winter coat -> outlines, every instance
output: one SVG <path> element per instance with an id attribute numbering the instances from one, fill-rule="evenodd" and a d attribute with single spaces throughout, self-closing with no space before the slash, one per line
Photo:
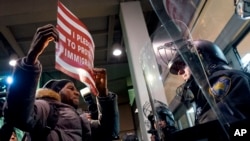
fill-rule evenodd
<path id="1" fill-rule="evenodd" d="M 29 132 L 32 137 L 33 131 L 40 131 L 40 129 L 46 128 L 47 117 L 49 112 L 46 107 L 46 103 L 41 100 L 35 100 L 36 90 L 37 86 L 41 73 L 41 64 L 39 63 L 33 66 L 25 64 L 24 59 L 20 59 L 13 73 L 14 83 L 9 87 L 7 99 L 7 106 L 5 110 L 5 118 L 7 122 L 11 123 L 16 127 L 24 131 Z M 82 125 L 84 119 L 80 117 L 74 108 L 68 105 L 64 104 L 59 101 L 59 94 L 51 90 L 47 89 L 42 89 L 37 92 L 40 97 L 47 97 L 53 101 L 58 108 L 59 114 L 60 115 L 57 123 L 55 129 L 59 129 L 60 134 L 61 132 L 62 139 L 75 141 L 89 140 L 90 136 L 91 136 L 89 123 Z M 60 137 L 52 130 L 46 138 L 47 141 L 56 141 Z M 81 128 L 88 129 L 88 131 L 82 132 Z M 81 138 L 85 136 L 87 138 Z"/>
<path id="2" fill-rule="evenodd" d="M 111 92 L 109 92 L 107 97 L 97 97 L 97 102 L 98 112 L 98 120 L 91 120 L 91 125 L 92 141 L 112 141 L 114 132 L 118 132 L 120 131 L 116 131 L 117 125 L 119 129 L 119 122 L 119 115 L 116 115 L 120 112 L 116 109 L 117 107 L 117 96 L 115 93 Z"/>

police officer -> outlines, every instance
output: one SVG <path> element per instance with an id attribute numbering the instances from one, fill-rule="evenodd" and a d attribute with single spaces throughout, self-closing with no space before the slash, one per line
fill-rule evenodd
<path id="1" fill-rule="evenodd" d="M 217 45 L 209 41 L 205 40 L 196 40 L 191 42 L 191 46 L 196 47 L 198 55 L 201 59 L 203 65 L 211 87 L 206 90 L 208 94 L 212 96 L 218 108 L 227 122 L 232 123 L 238 121 L 249 119 L 250 115 L 250 112 L 247 107 L 250 107 L 250 74 L 242 71 L 233 69 L 229 67 L 228 62 L 226 58 L 223 53 Z M 200 89 L 194 79 L 190 69 L 183 61 L 179 54 L 176 54 L 174 58 L 169 64 L 170 73 L 177 75 L 181 75 L 186 82 L 185 88 L 189 89 L 193 92 L 194 96 L 194 100 L 196 104 L 196 123 L 204 123 L 212 120 L 216 120 L 217 118 L 214 113 L 211 109 L 209 104 L 203 95 Z"/>
<path id="2" fill-rule="evenodd" d="M 155 128 L 161 129 L 160 130 L 160 135 L 163 140 L 170 140 L 171 138 L 170 134 L 171 134 L 178 130 L 177 129 L 175 125 L 175 120 L 173 115 L 171 111 L 169 110 L 167 105 L 160 101 L 156 100 L 154 102 L 154 108 L 157 115 L 158 119 L 154 124 L 153 126 L 157 126 Z M 158 134 L 152 130 L 157 130 L 155 129 L 151 129 L 151 132 L 150 129 L 148 132 L 152 134 L 151 137 L 151 141 L 159 141 L 159 138 L 157 136 Z M 150 116 L 148 116 L 149 119 Z M 151 117 L 152 119 L 153 117 L 153 116 Z"/>

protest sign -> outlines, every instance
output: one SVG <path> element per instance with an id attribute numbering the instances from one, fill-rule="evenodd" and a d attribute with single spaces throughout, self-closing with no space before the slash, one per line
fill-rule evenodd
<path id="1" fill-rule="evenodd" d="M 94 54 L 95 46 L 91 35 L 84 24 L 69 10 L 60 2 L 58 0 L 57 21 L 57 27 L 59 34 L 59 40 L 56 46 L 56 62 L 55 67 L 59 70 L 68 75 L 82 82 L 90 88 L 91 92 L 95 95 L 98 93 L 96 89 L 92 70 L 94 66 Z"/>

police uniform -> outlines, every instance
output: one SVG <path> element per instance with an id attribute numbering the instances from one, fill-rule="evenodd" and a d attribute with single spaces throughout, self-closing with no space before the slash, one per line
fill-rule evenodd
<path id="1" fill-rule="evenodd" d="M 213 73 L 209 76 L 209 80 L 212 87 L 208 89 L 209 94 L 214 98 L 217 104 L 218 108 L 222 114 L 222 117 L 229 123 L 238 121 L 243 119 L 250 118 L 250 112 L 248 108 L 250 105 L 250 74 L 242 71 L 236 70 L 226 69 L 224 70 L 218 70 Z M 186 87 L 188 87 L 193 93 L 195 95 L 194 100 L 196 104 L 196 124 L 204 123 L 209 121 L 216 120 L 217 118 L 214 112 L 211 108 L 209 104 L 199 88 L 195 82 L 193 78 L 187 82 Z"/>
<path id="2" fill-rule="evenodd" d="M 204 123 L 209 121 L 214 120 L 216 119 L 215 115 L 212 111 L 208 111 L 211 109 L 209 104 L 199 88 L 193 78 L 192 78 L 188 80 L 185 85 L 185 89 L 190 89 L 194 96 L 194 99 L 190 101 L 190 102 L 194 101 L 196 105 L 195 114 L 195 124 L 197 124 Z"/>
<path id="3" fill-rule="evenodd" d="M 213 73 L 209 78 L 211 84 L 211 88 L 208 92 L 215 97 L 219 110 L 221 110 L 223 114 L 223 117 L 229 122 L 233 122 L 244 119 L 249 118 L 250 118 L 250 110 L 247 108 L 250 108 L 250 74 L 242 71 L 236 70 L 221 70 Z"/>

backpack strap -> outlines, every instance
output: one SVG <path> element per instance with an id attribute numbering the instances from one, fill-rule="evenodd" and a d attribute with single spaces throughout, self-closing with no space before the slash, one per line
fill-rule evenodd
<path id="1" fill-rule="evenodd" d="M 48 134 L 49 134 L 50 131 L 54 129 L 57 123 L 58 119 L 58 117 L 59 113 L 57 109 L 56 104 L 54 104 L 52 100 L 44 98 L 37 100 L 37 102 L 41 104 L 42 104 L 45 109 L 43 110 L 48 112 L 45 113 L 49 113 L 48 114 L 46 119 L 45 117 L 43 123 L 45 123 L 45 127 L 42 128 L 43 133 Z"/>
<path id="2" fill-rule="evenodd" d="M 58 121 L 59 111 L 57 109 L 56 105 L 49 101 L 47 101 L 49 104 L 49 109 L 50 107 L 49 112 L 47 119 L 47 123 L 46 121 L 47 125 L 46 126 L 47 130 L 49 130 L 49 131 L 54 129 Z"/>
<path id="3" fill-rule="evenodd" d="M 29 133 L 25 133 L 26 135 L 24 136 L 29 136 L 33 139 L 31 140 L 42 141 L 46 139 L 46 138 L 53 129 L 57 134 L 61 141 L 62 139 L 62 138 L 60 134 L 61 133 L 56 130 L 55 131 L 55 127 L 58 121 L 59 110 L 58 112 L 56 105 L 56 104 L 53 103 L 53 101 L 46 99 L 37 99 L 36 102 L 43 105 L 42 107 L 43 107 L 46 112 L 44 113 L 48 113 L 47 118 L 44 118 L 43 124 L 44 122 L 45 124 L 45 126 L 36 126 L 33 131 Z"/>

